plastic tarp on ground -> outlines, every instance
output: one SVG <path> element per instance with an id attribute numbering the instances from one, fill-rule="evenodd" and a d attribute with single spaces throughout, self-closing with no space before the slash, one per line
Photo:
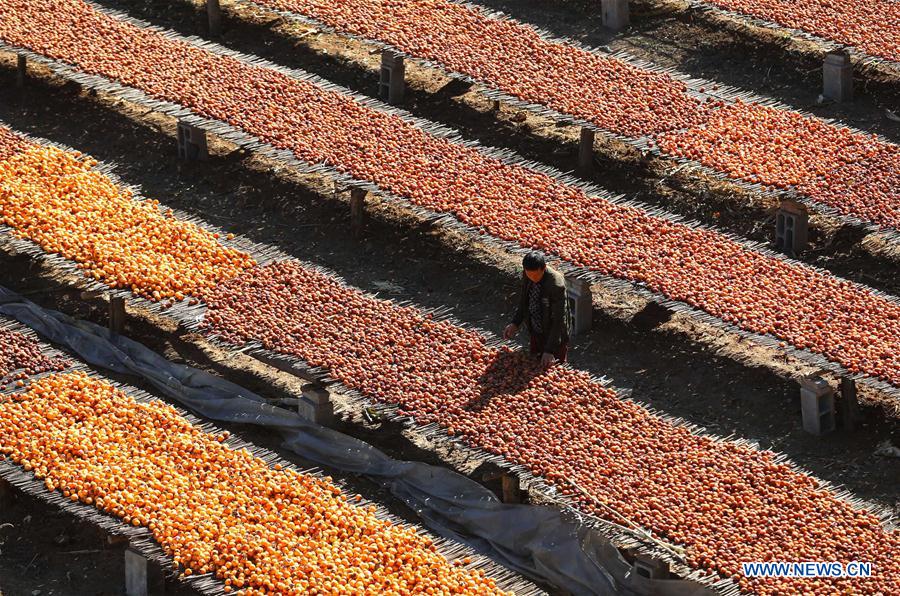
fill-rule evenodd
<path id="1" fill-rule="evenodd" d="M 77 320 L 55 311 L 45 309 L 0 286 L 0 313 L 15 319 L 98 368 L 138 377 L 181 405 L 213 421 L 259 425 L 278 432 L 284 440 L 283 447 L 317 464 L 347 473 L 365 475 L 385 485 L 391 493 L 417 512 L 426 526 L 439 535 L 465 543 L 522 575 L 574 594 L 671 594 L 675 596 L 706 593 L 699 585 L 676 580 L 650 580 L 631 573 L 631 567 L 606 539 L 569 519 L 557 508 L 528 505 L 502 504 L 491 491 L 467 477 L 447 469 L 418 462 L 397 461 L 367 443 L 303 419 L 294 412 L 271 405 L 260 396 L 214 375 L 171 362 L 140 344 L 90 322 Z"/>

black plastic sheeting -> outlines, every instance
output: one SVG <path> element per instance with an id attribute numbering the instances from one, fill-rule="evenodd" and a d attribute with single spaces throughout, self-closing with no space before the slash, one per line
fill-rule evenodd
<path id="1" fill-rule="evenodd" d="M 139 343 L 90 322 L 77 320 L 58 312 L 42 308 L 0 286 L 0 313 L 12 317 L 51 341 L 68 349 L 94 367 L 138 377 L 180 404 L 213 421 L 259 425 L 278 432 L 284 440 L 283 447 L 319 465 L 347 473 L 365 475 L 383 484 L 397 497 L 418 513 L 424 524 L 436 534 L 462 542 L 524 576 L 574 594 L 694 593 L 698 586 L 678 581 L 654 581 L 636 577 L 609 542 L 565 516 L 558 508 L 528 505 L 503 504 L 490 490 L 454 471 L 418 462 L 397 461 L 367 443 L 303 419 L 294 412 L 270 405 L 260 396 L 214 375 L 169 361 Z"/>

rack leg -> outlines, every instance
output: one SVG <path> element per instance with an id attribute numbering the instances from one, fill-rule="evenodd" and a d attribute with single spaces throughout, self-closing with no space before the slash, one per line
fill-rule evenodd
<path id="1" fill-rule="evenodd" d="M 220 36 L 222 32 L 222 15 L 220 3 L 220 0 L 207 0 L 207 9 L 209 29 L 210 35 L 216 37 Z"/>
<path id="2" fill-rule="evenodd" d="M 125 301 L 122 297 L 114 296 L 110 298 L 109 305 L 109 329 L 112 333 L 121 334 L 124 330 L 126 316 Z"/>
<path id="3" fill-rule="evenodd" d="M 838 102 L 847 102 L 853 99 L 853 68 L 848 54 L 844 52 L 833 52 L 826 55 L 823 66 L 823 97 Z"/>
<path id="4" fill-rule="evenodd" d="M 139 552 L 129 547 L 125 551 L 124 555 L 125 561 L 125 584 L 127 596 L 148 596 L 148 563 L 146 558 Z"/>
<path id="5" fill-rule="evenodd" d="M 16 86 L 20 89 L 24 88 L 27 75 L 27 60 L 26 55 L 21 54 L 17 55 L 17 67 Z"/>
<path id="6" fill-rule="evenodd" d="M 13 486 L 9 482 L 2 478 L 0 478 L 0 509 L 1 509 L 9 505 L 14 501 L 15 493 Z"/>
<path id="7" fill-rule="evenodd" d="M 351 228 L 353 235 L 357 237 L 361 235 L 364 222 L 365 210 L 365 199 L 368 191 L 357 188 L 352 188 L 350 198 L 351 222 Z"/>
<path id="8" fill-rule="evenodd" d="M 614 31 L 619 31 L 624 29 L 629 25 L 630 21 L 629 4 L 628 0 L 601 0 L 602 20 L 603 26 Z"/>
<path id="9" fill-rule="evenodd" d="M 523 503 L 523 497 L 518 477 L 508 474 L 502 474 L 502 499 L 504 503 L 514 504 Z"/>
<path id="10" fill-rule="evenodd" d="M 583 174 L 590 173 L 593 168 L 594 162 L 594 148 L 595 132 L 589 128 L 581 127 L 580 137 L 578 159 L 578 170 Z"/>
<path id="11" fill-rule="evenodd" d="M 840 389 L 841 397 L 839 404 L 839 410 L 844 430 L 852 432 L 856 428 L 859 418 L 857 389 L 855 380 L 842 376 Z"/>

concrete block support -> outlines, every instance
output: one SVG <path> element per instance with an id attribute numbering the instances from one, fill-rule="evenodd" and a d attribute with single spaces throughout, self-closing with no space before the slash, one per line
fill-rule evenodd
<path id="1" fill-rule="evenodd" d="M 303 418 L 322 425 L 330 425 L 334 420 L 334 411 L 329 392 L 325 387 L 315 383 L 307 383 L 301 388 L 302 396 L 298 403 L 298 412 Z"/>
<path id="2" fill-rule="evenodd" d="M 148 563 L 146 558 L 139 552 L 129 547 L 125 552 L 125 584 L 127 596 L 148 596 Z"/>
<path id="3" fill-rule="evenodd" d="M 776 213 L 775 245 L 778 250 L 790 256 L 794 256 L 802 252 L 807 248 L 808 241 L 809 215 L 805 205 L 792 200 L 783 200 Z"/>
<path id="4" fill-rule="evenodd" d="M 111 296 L 109 302 L 108 310 L 109 316 L 109 329 L 112 333 L 121 334 L 124 330 L 126 315 L 125 299 L 117 296 Z"/>
<path id="5" fill-rule="evenodd" d="M 842 376 L 840 388 L 839 412 L 843 429 L 847 431 L 851 431 L 855 430 L 859 419 L 857 389 L 855 380 Z"/>
<path id="6" fill-rule="evenodd" d="M 210 36 L 220 36 L 222 33 L 222 13 L 220 4 L 220 0 L 206 0 L 209 29 Z"/>
<path id="7" fill-rule="evenodd" d="M 178 154 L 179 158 L 187 161 L 202 160 L 206 160 L 208 156 L 208 149 L 206 131 L 202 129 L 184 122 L 179 121 L 177 125 L 177 134 Z"/>
<path id="8" fill-rule="evenodd" d="M 351 188 L 350 199 L 351 230 L 354 236 L 360 236 L 364 224 L 365 214 L 365 201 L 367 194 L 366 190 L 358 188 Z"/>
<path id="9" fill-rule="evenodd" d="M 22 54 L 17 54 L 17 65 L 16 86 L 20 89 L 24 88 L 27 75 L 27 60 L 26 56 Z"/>
<path id="10" fill-rule="evenodd" d="M 653 580 L 662 579 L 668 579 L 670 575 L 669 568 L 669 564 L 664 561 L 658 560 L 643 554 L 636 554 L 633 566 L 634 573 L 638 576 Z"/>
<path id="11" fill-rule="evenodd" d="M 593 168 L 594 162 L 594 148 L 595 132 L 591 129 L 582 126 L 580 133 L 580 138 L 578 156 L 578 171 L 583 174 L 590 173 Z"/>
<path id="12" fill-rule="evenodd" d="M 815 435 L 823 435 L 834 431 L 836 426 L 835 405 L 835 392 L 828 382 L 816 374 L 801 380 L 801 406 L 803 427 L 805 431 Z"/>
<path id="13" fill-rule="evenodd" d="M 592 325 L 592 316 L 593 312 L 592 301 L 592 296 L 590 286 L 587 282 L 574 278 L 566 278 L 567 295 L 573 319 L 573 323 L 571 333 L 572 338 L 589 330 Z"/>
<path id="14" fill-rule="evenodd" d="M 403 102 L 405 91 L 405 64 L 403 56 L 388 50 L 384 50 L 381 56 L 381 63 L 379 89 L 379 95 L 380 99 L 392 105 L 396 105 Z"/>
<path id="15" fill-rule="evenodd" d="M 602 22 L 604 27 L 608 28 L 615 31 L 619 31 L 627 27 L 630 23 L 629 0 L 601 0 Z"/>
<path id="16" fill-rule="evenodd" d="M 838 102 L 847 102 L 853 99 L 853 69 L 849 55 L 844 51 L 827 53 L 823 66 L 823 97 Z"/>

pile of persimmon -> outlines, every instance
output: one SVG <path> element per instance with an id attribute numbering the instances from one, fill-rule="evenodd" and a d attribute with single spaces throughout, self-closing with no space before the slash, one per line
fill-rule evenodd
<path id="1" fill-rule="evenodd" d="M 635 403 L 619 400 L 614 392 L 583 372 L 557 366 L 544 373 L 538 362 L 521 352 L 489 347 L 479 334 L 433 318 L 411 307 L 399 307 L 347 287 L 328 276 L 291 261 L 254 268 L 207 293 L 206 331 L 237 346 L 252 342 L 330 370 L 330 375 L 371 399 L 395 406 L 422 425 L 436 423 L 471 446 L 498 454 L 548 480 L 588 512 L 619 523 L 628 520 L 686 548 L 690 564 L 738 579 L 745 589 L 764 594 L 896 593 L 900 586 L 900 537 L 882 528 L 878 519 L 836 498 L 812 478 L 776 462 L 774 454 L 700 436 L 653 415 Z M 795 561 L 875 561 L 876 577 L 867 581 L 795 580 L 749 580 L 739 576 L 741 562 L 760 560 Z M 587 499 L 572 481 L 592 495 Z M 613 516 L 600 503 L 619 513 Z"/>
<path id="2" fill-rule="evenodd" d="M 690 156 L 735 178 L 786 188 L 834 172 L 835 163 L 850 164 L 874 178 L 900 175 L 899 163 L 857 162 L 856 144 L 871 147 L 873 141 L 817 119 L 784 110 L 722 109 L 721 101 L 703 104 L 689 95 L 684 85 L 668 76 L 632 66 L 620 60 L 601 57 L 561 41 L 544 41 L 531 26 L 488 15 L 479 9 L 449 0 L 431 0 L 427 2 L 386 2 L 382 0 L 252 0 L 261 6 L 311 17 L 345 33 L 379 41 L 474 78 L 514 96 L 587 120 L 615 133 L 635 137 L 683 129 L 692 129 L 675 139 L 691 139 L 695 134 L 710 142 L 708 147 L 700 147 L 695 139 L 685 151 L 685 141 L 662 143 L 662 150 L 681 156 Z M 840 213 L 889 227 L 900 228 L 900 201 L 896 197 L 896 186 L 861 184 L 831 192 L 826 181 L 811 188 L 811 198 L 836 208 Z M 827 9 L 842 16 L 829 18 L 836 24 L 855 12 L 867 32 L 888 22 L 872 15 L 895 13 L 898 21 L 889 27 L 895 40 L 900 39 L 900 5 L 882 0 L 871 5 L 861 2 L 827 2 Z M 775 2 L 749 3 L 756 7 L 774 4 L 800 12 L 821 2 Z M 871 36 L 887 44 L 892 36 Z"/>
<path id="3" fill-rule="evenodd" d="M 33 375 L 51 371 L 60 371 L 66 368 L 68 364 L 63 358 L 52 358 L 43 354 L 38 343 L 32 339 L 20 333 L 8 330 L 0 329 L 0 390 L 6 389 L 14 383 L 19 386 L 23 386 L 23 381 Z"/>
<path id="4" fill-rule="evenodd" d="M 4 130 L 0 138 L 0 153 L 8 156 L 0 162 L 0 222 L 13 228 L 18 236 L 33 241 L 47 252 L 56 253 L 77 263 L 87 277 L 111 287 L 127 289 L 150 300 L 170 299 L 177 301 L 253 265 L 254 261 L 246 254 L 224 246 L 209 232 L 193 224 L 180 221 L 160 209 L 157 201 L 135 201 L 130 190 L 116 184 L 104 174 L 93 169 L 97 162 L 79 154 L 33 144 L 23 146 L 20 138 Z"/>
<path id="5" fill-rule="evenodd" d="M 786 27 L 800 30 L 843 45 L 853 46 L 870 55 L 900 62 L 900 4 L 894 0 L 703 0 L 710 4 L 765 20 Z"/>
<path id="6" fill-rule="evenodd" d="M 618 134 L 634 137 L 683 128 L 703 122 L 708 112 L 708 105 L 689 94 L 686 85 L 666 74 L 637 67 L 615 58 L 601 56 L 566 43 L 545 40 L 532 26 L 487 15 L 483 10 L 448 0 L 430 0 L 426 2 L 388 2 L 381 0 L 252 0 L 260 5 L 313 18 L 339 31 L 389 44 L 413 56 L 429 60 L 453 72 L 464 74 L 517 98 L 595 123 L 599 127 Z"/>
<path id="7" fill-rule="evenodd" d="M 848 215 L 900 230 L 900 146 L 886 143 L 872 136 L 859 133 L 790 111 L 738 102 L 717 111 L 704 125 L 681 131 L 662 134 L 658 139 L 660 148 L 670 154 L 694 160 L 738 179 L 783 189 L 795 187 L 804 195 Z"/>
<path id="8" fill-rule="evenodd" d="M 244 449 L 234 450 L 223 442 L 227 435 L 211 435 L 193 426 L 169 406 L 162 403 L 141 404 L 108 383 L 80 373 L 54 375 L 32 383 L 26 391 L 0 403 L 0 453 L 44 481 L 46 488 L 116 517 L 129 525 L 146 527 L 186 576 L 211 573 L 224 582 L 226 592 L 239 590 L 244 594 L 500 594 L 493 579 L 440 556 L 433 543 L 413 530 L 377 518 L 373 507 L 353 504 L 331 480 L 270 466 Z"/>
<path id="9" fill-rule="evenodd" d="M 327 164 L 437 213 L 446 213 L 497 238 L 553 253 L 569 263 L 639 284 L 747 330 L 773 336 L 796 347 L 817 353 L 855 373 L 864 373 L 900 386 L 900 305 L 834 276 L 758 253 L 714 231 L 700 230 L 597 197 L 529 168 L 505 163 L 455 140 L 431 135 L 401 118 L 363 105 L 348 95 L 268 69 L 225 57 L 106 15 L 79 0 L 11 0 L 0 5 L 0 39 L 26 46 L 142 90 L 154 97 L 183 104 L 203 116 L 226 121 L 279 148 L 287 149 L 308 163 Z"/>

